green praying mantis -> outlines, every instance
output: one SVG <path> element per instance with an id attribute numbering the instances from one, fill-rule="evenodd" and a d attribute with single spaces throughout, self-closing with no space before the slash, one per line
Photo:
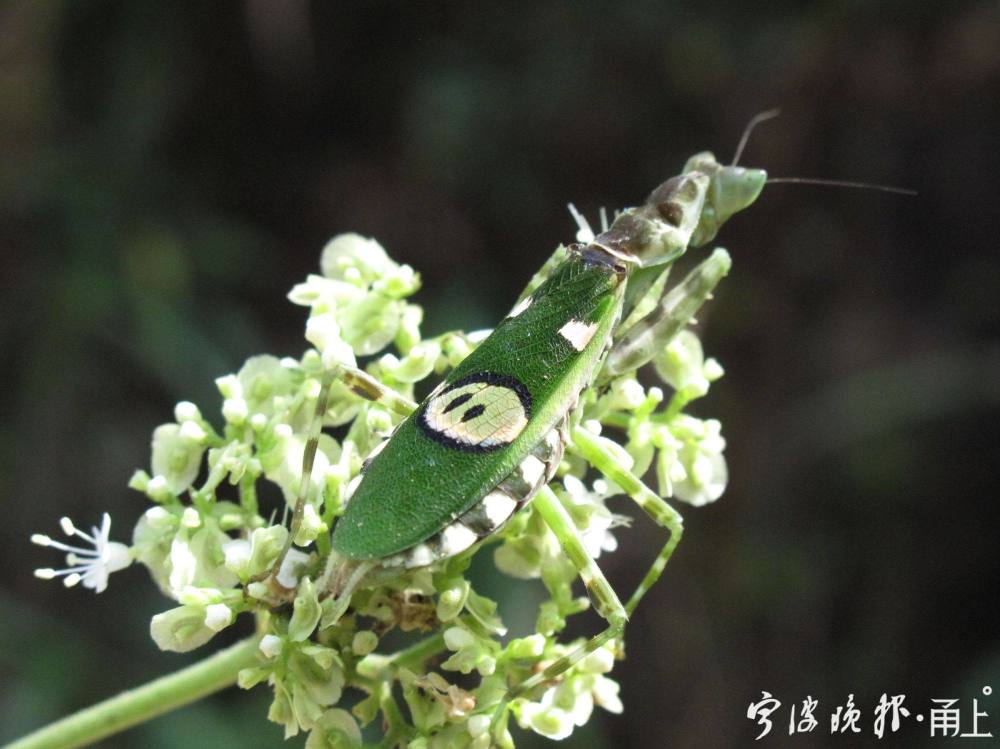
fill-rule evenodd
<path id="1" fill-rule="evenodd" d="M 690 320 L 731 266 L 727 251 L 718 248 L 669 292 L 664 287 L 672 264 L 690 248 L 708 244 L 726 220 L 755 201 L 768 179 L 765 170 L 720 164 L 706 151 L 689 159 L 682 173 L 657 186 L 642 205 L 619 212 L 609 226 L 588 241 L 559 248 L 532 279 L 497 328 L 418 405 L 358 368 L 344 366 L 326 374 L 317 402 L 314 432 L 304 451 L 302 486 L 294 512 L 286 551 L 300 524 L 330 383 L 339 377 L 357 393 L 405 417 L 385 440 L 373 449 L 348 491 L 349 499 L 332 532 L 331 549 L 316 585 L 335 601 L 323 621 L 329 625 L 347 612 L 354 592 L 384 583 L 406 571 L 438 564 L 467 553 L 498 532 L 529 501 L 556 538 L 585 585 L 592 603 L 608 626 L 580 647 L 511 688 L 495 709 L 494 723 L 512 699 L 556 678 L 595 650 L 620 637 L 632 612 L 660 576 L 683 535 L 683 517 L 580 423 L 579 397 L 588 388 L 606 388 L 616 377 L 632 373 L 653 358 Z M 623 491 L 669 535 L 636 589 L 623 603 L 588 552 L 570 516 L 548 485 L 566 454 L 581 458 Z M 274 589 L 283 554 L 276 561 L 268 582 Z"/>
<path id="2" fill-rule="evenodd" d="M 751 128 L 776 113 L 766 112 L 750 121 L 731 164 L 720 164 L 709 151 L 697 154 L 637 206 L 620 211 L 595 234 L 577 212 L 577 243 L 559 247 L 531 279 L 504 318 L 489 335 L 450 333 L 423 342 L 418 331 L 420 308 L 399 302 L 419 286 L 412 268 L 393 265 L 378 244 L 353 235 L 335 238 L 324 252 L 324 275 L 293 289 L 292 302 L 314 306 L 306 336 L 315 346 L 300 360 L 254 357 L 236 374 L 219 379 L 226 433 L 219 435 L 191 402 L 177 405 L 177 424 L 161 425 L 153 435 L 153 477 L 139 470 L 130 483 L 156 503 L 137 524 L 132 547 L 108 541 L 109 517 L 90 537 L 63 519 L 63 531 L 93 543 L 93 553 L 35 534 L 33 542 L 70 552 L 66 570 L 40 569 L 35 575 L 103 590 L 109 574 L 137 558 L 180 606 L 153 617 L 149 631 L 162 649 L 184 652 L 204 643 L 245 611 L 255 614 L 257 665 L 241 668 L 236 681 L 245 688 L 266 680 L 276 688 L 269 718 L 285 725 L 287 737 L 309 729 L 311 747 L 361 743 L 352 715 L 335 707 L 346 684 L 369 694 L 351 710 L 366 725 L 381 711 L 387 728 L 382 744 L 511 746 L 506 716 L 543 735 L 561 739 L 587 719 L 553 704 L 555 691 L 580 687 L 586 716 L 598 697 L 595 676 L 609 670 L 632 613 L 661 575 L 683 536 L 683 518 L 666 500 L 672 496 L 698 503 L 671 482 L 670 465 L 694 474 L 694 465 L 679 465 L 686 420 L 699 423 L 698 448 L 717 459 L 712 487 L 697 486 L 700 502 L 718 498 L 726 481 L 717 424 L 689 417 L 681 411 L 714 377 L 694 337 L 683 331 L 731 267 L 728 252 L 716 248 L 671 289 L 667 284 L 674 265 L 690 249 L 709 245 L 725 222 L 755 201 L 769 182 L 798 182 L 860 186 L 906 193 L 896 188 L 816 180 L 769 178 L 764 170 L 737 166 Z M 614 494 L 628 495 L 666 534 L 666 539 L 631 595 L 621 599 L 595 561 L 590 513 L 601 511 L 605 529 L 623 520 L 606 510 L 597 487 L 586 511 L 574 506 L 573 487 L 596 471 Z M 506 633 L 487 599 L 474 595 L 462 575 L 477 548 L 499 540 L 496 562 L 508 575 L 542 578 L 553 598 L 539 606 L 538 633 L 501 644 L 492 637 Z M 588 639 L 567 646 L 555 640 L 567 617 L 587 607 L 569 591 L 577 575 L 606 627 Z M 694 342 L 703 388 L 692 396 L 660 367 L 687 335 Z M 292 510 L 290 527 L 268 522 L 258 511 L 256 481 L 262 474 L 281 487 Z M 393 628 L 442 630 L 390 656 L 373 652 L 382 634 Z M 454 653 L 440 668 L 484 677 L 473 693 L 423 667 L 446 648 Z M 661 413 L 659 388 L 644 393 L 634 375 L 649 361 L 676 391 Z M 411 400 L 410 387 L 434 371 L 448 373 L 420 403 Z M 636 425 L 670 431 L 661 444 L 632 442 Z M 403 359 L 387 354 L 364 370 L 354 357 L 377 353 L 393 339 Z M 71 728 L 119 709 L 111 700 L 67 722 Z M 226 477 L 239 488 L 240 504 L 219 500 L 215 490 Z M 413 727 L 399 711 L 392 693 L 397 680 L 410 709 Z M 656 447 L 658 494 L 642 479 Z M 601 424 L 629 433 L 626 446 L 600 435 Z M 341 445 L 323 431 L 324 426 L 348 427 Z M 200 489 L 193 485 L 207 450 L 209 471 Z M 620 398 L 627 385 L 640 392 L 634 399 Z M 315 545 L 308 554 L 292 550 L 292 544 Z M 362 275 L 361 255 L 373 262 Z"/>

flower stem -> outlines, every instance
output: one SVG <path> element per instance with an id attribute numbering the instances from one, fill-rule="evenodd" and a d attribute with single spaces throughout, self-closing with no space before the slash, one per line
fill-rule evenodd
<path id="1" fill-rule="evenodd" d="M 258 646 L 258 637 L 251 637 L 190 666 L 108 699 L 42 728 L 7 745 L 1 749 L 67 749 L 89 745 L 103 738 L 195 701 L 235 683 L 238 671 L 254 664 Z"/>
<path id="2" fill-rule="evenodd" d="M 440 632 L 434 635 L 419 641 L 413 645 L 392 655 L 389 660 L 392 665 L 398 668 L 406 668 L 412 670 L 419 670 L 425 660 L 445 650 L 444 635 Z"/>

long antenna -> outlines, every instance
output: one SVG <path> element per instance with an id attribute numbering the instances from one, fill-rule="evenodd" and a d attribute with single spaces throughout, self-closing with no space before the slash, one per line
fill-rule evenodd
<path id="1" fill-rule="evenodd" d="M 731 164 L 731 166 L 736 166 L 748 141 L 750 135 L 755 127 L 763 122 L 778 117 L 781 109 L 775 108 L 756 114 L 749 122 L 745 128 L 740 140 Z"/>
<path id="2" fill-rule="evenodd" d="M 782 183 L 842 187 L 858 189 L 867 189 L 894 194 L 914 196 L 918 194 L 916 191 L 904 188 L 863 182 L 810 178 L 796 178 L 768 178 L 765 184 L 778 184 Z M 736 166 L 748 142 L 750 135 L 757 125 L 779 116 L 780 109 L 774 108 L 757 114 L 747 123 L 739 142 L 731 166 Z"/>
<path id="3" fill-rule="evenodd" d="M 918 195 L 917 191 L 905 188 L 862 182 L 825 179 L 787 177 L 789 178 L 770 178 L 766 180 L 766 184 L 799 184 L 823 186 L 829 186 L 871 190 L 895 194 L 913 196 Z"/>

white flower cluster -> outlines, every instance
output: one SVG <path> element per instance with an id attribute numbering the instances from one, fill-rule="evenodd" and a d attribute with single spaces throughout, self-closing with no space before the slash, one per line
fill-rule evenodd
<path id="1" fill-rule="evenodd" d="M 620 685 L 603 675 L 612 670 L 615 656 L 611 648 L 603 647 L 591 653 L 565 674 L 561 682 L 546 689 L 538 701 L 523 701 L 514 707 L 519 725 L 552 739 L 562 739 L 570 736 L 575 727 L 583 726 L 589 721 L 595 704 L 613 713 L 622 713 L 624 708 L 619 697 Z M 573 647 L 581 646 L 583 642 L 576 642 Z"/>
<path id="2" fill-rule="evenodd" d="M 111 541 L 109 516 L 88 535 L 63 518 L 62 530 L 94 547 L 72 546 L 38 534 L 31 540 L 66 553 L 66 568 L 36 570 L 37 575 L 104 591 L 110 574 L 138 560 L 176 606 L 151 618 L 151 635 L 161 649 L 181 652 L 200 647 L 246 612 L 256 616 L 261 631 L 259 664 L 240 673 L 241 687 L 267 683 L 275 692 L 268 718 L 282 724 L 288 737 L 307 730 L 307 749 L 361 746 L 361 727 L 381 715 L 388 736 L 415 749 L 513 747 L 505 716 L 499 728 L 491 720 L 509 685 L 520 683 L 582 644 L 558 641 L 567 618 L 588 608 L 588 598 L 572 593 L 577 572 L 540 516 L 529 508 L 517 514 L 494 539 L 496 567 L 513 577 L 542 580 L 550 596 L 539 608 L 535 633 L 506 642 L 496 603 L 476 594 L 464 576 L 469 560 L 461 556 L 357 592 L 345 617 L 317 585 L 329 547 L 329 531 L 345 506 L 364 459 L 403 418 L 396 408 L 359 397 L 338 374 L 368 377 L 412 400 L 415 384 L 457 366 L 490 331 L 448 333 L 428 340 L 420 336 L 421 308 L 406 301 L 419 287 L 419 276 L 408 266 L 394 263 L 376 241 L 350 233 L 334 238 L 322 252 L 321 271 L 290 291 L 290 301 L 310 308 L 305 338 L 313 345 L 300 359 L 252 356 L 238 372 L 218 378 L 223 426 L 218 430 L 189 401 L 177 404 L 172 421 L 153 430 L 150 471 L 136 471 L 129 484 L 153 503 L 137 521 L 130 545 Z M 661 387 L 644 388 L 631 372 L 581 394 L 582 424 L 621 465 L 641 475 L 654 465 L 661 493 L 696 505 L 716 500 L 725 488 L 727 476 L 719 424 L 682 413 L 688 402 L 703 395 L 723 371 L 713 359 L 705 360 L 696 335 L 684 330 L 653 361 L 658 376 L 675 391 L 666 405 Z M 594 706 L 621 713 L 618 685 L 609 678 L 616 642 L 581 659 L 560 678 L 514 700 L 509 711 L 520 727 L 553 739 L 565 738 L 590 719 Z M 568 451 L 553 487 L 593 559 L 617 549 L 615 530 L 629 521 L 606 506 L 621 489 L 605 479 L 593 479 L 585 462 Z M 437 671 L 422 673 L 424 661 L 376 653 L 381 635 L 392 629 L 438 631 L 427 641 L 450 654 Z M 275 578 L 282 594 L 265 583 L 289 540 L 286 525 L 274 522 L 272 499 L 257 491 L 261 478 L 278 488 L 289 510 L 304 491 L 303 523 Z M 336 707 L 344 690 L 351 688 L 368 693 L 350 712 Z M 303 481 L 303 456 L 310 436 L 319 438 L 311 475 Z M 460 688 L 445 677 L 455 672 L 479 679 L 474 690 Z M 404 719 L 392 690 L 398 681 L 410 716 Z M 329 394 L 321 425 L 315 422 L 316 404 L 324 391 Z M 624 446 L 600 433 L 606 428 L 627 435 Z M 319 431 L 321 427 L 341 427 L 338 439 Z"/>

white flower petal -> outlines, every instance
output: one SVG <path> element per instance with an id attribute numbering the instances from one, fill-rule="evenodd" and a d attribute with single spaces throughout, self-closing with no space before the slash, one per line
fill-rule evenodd
<path id="1" fill-rule="evenodd" d="M 303 564 L 309 560 L 309 554 L 290 548 L 283 559 L 279 572 L 276 578 L 279 583 L 286 588 L 293 589 L 298 585 L 299 576 L 299 570 Z"/>
<path id="2" fill-rule="evenodd" d="M 68 545 L 54 540 L 43 534 L 34 534 L 31 538 L 33 543 L 67 552 L 66 559 L 69 566 L 63 569 L 42 568 L 35 570 L 35 576 L 44 579 L 64 578 L 63 582 L 66 587 L 72 587 L 82 582 L 85 587 L 99 593 L 106 589 L 109 574 L 131 565 L 132 557 L 129 547 L 122 543 L 109 541 L 111 522 L 109 514 L 104 512 L 100 528 L 92 527 L 92 534 L 87 534 L 76 528 L 69 518 L 62 518 L 60 524 L 63 531 L 68 535 L 81 538 L 94 548 L 88 548 Z"/>

